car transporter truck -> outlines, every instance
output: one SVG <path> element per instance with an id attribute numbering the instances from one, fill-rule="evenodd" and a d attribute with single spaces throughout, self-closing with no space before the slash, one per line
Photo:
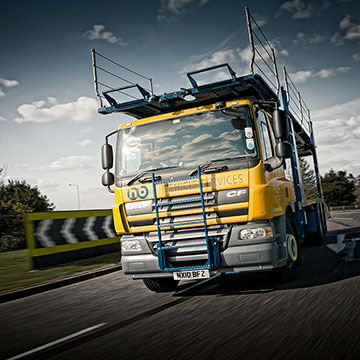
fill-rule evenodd
<path id="1" fill-rule="evenodd" d="M 98 64 L 99 60 L 107 61 L 135 75 L 143 76 L 92 50 L 95 91 L 99 101 L 99 114 L 123 113 L 133 117 L 107 136 L 102 148 L 103 184 L 116 195 L 113 214 L 116 231 L 121 237 L 121 260 L 124 273 L 136 279 L 141 279 L 150 290 L 160 292 L 175 290 L 179 280 L 208 278 L 217 274 L 268 271 L 278 280 L 288 281 L 295 275 L 296 265 L 301 262 L 299 245 L 306 241 L 321 242 L 326 231 L 325 205 L 322 193 L 312 123 L 308 109 L 285 69 L 283 85 L 280 84 L 274 49 L 246 7 L 246 16 L 250 42 L 250 74 L 238 77 L 233 69 L 226 63 L 186 73 L 192 86 L 158 96 L 154 94 L 151 78 L 149 89 L 115 75 Z M 299 158 L 310 157 L 314 166 L 316 197 L 309 199 L 305 194 Z M 230 74 L 221 81 L 201 83 L 195 77 L 225 70 Z M 127 82 L 123 87 L 108 86 L 99 80 L 100 71 Z M 115 175 L 109 171 L 113 166 L 113 151 L 108 139 L 116 134 Z M 119 102 L 115 94 L 131 96 L 131 100 Z M 139 95 L 135 97 L 127 93 L 134 89 Z M 262 74 L 255 73 L 254 67 Z"/>

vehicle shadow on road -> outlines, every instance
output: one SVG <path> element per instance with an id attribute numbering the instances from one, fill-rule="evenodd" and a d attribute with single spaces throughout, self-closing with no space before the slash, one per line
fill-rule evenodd
<path id="1" fill-rule="evenodd" d="M 301 248 L 302 260 L 302 266 L 298 266 L 297 271 L 296 278 L 288 283 L 284 284 L 274 282 L 269 272 L 259 273 L 244 274 L 222 275 L 210 281 L 204 282 L 204 285 L 194 286 L 194 282 L 190 283 L 182 282 L 178 287 L 177 292 L 172 295 L 176 297 L 218 295 L 218 296 L 260 294 L 290 289 L 303 288 L 318 286 L 340 281 L 360 275 L 360 261 L 345 262 L 341 258 L 341 256 L 330 250 L 326 245 L 332 243 L 336 243 L 337 234 L 343 233 L 356 232 L 360 232 L 360 227 L 338 231 L 333 231 L 328 233 L 324 244 L 320 246 L 309 246 Z"/>

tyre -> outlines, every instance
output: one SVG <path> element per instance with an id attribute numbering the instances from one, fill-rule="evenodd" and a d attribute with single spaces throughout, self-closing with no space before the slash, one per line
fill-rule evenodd
<path id="1" fill-rule="evenodd" d="M 278 268 L 273 269 L 272 274 L 273 279 L 277 282 L 286 283 L 293 279 L 296 274 L 296 265 L 301 263 L 300 251 L 297 238 L 297 232 L 289 216 L 286 219 L 286 233 L 287 255 L 288 259 L 286 265 Z"/>
<path id="2" fill-rule="evenodd" d="M 179 282 L 178 280 L 175 280 L 171 278 L 149 279 L 151 278 L 147 279 L 143 279 L 143 281 L 146 287 L 150 290 L 156 292 L 170 292 L 175 291 L 176 288 Z"/>
<path id="3" fill-rule="evenodd" d="M 326 212 L 323 204 L 321 208 L 322 209 L 321 212 L 321 224 L 324 237 L 328 231 L 327 228 Z"/>
<path id="4" fill-rule="evenodd" d="M 312 233 L 309 233 L 306 237 L 306 244 L 310 246 L 321 246 L 324 242 L 324 236 L 321 227 L 317 227 L 317 228 L 316 232 Z"/>
<path id="5" fill-rule="evenodd" d="M 321 207 L 318 211 L 318 215 L 320 224 L 317 228 L 315 232 L 307 234 L 305 244 L 311 246 L 322 246 L 325 240 L 325 235 L 327 231 L 326 219 L 325 218 L 324 212 L 322 208 Z"/>

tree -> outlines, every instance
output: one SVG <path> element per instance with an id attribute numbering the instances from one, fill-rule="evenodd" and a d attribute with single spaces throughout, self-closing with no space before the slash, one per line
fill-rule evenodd
<path id="1" fill-rule="evenodd" d="M 356 204 L 359 205 L 360 205 L 360 175 L 358 175 L 355 180 L 355 188 Z"/>
<path id="2" fill-rule="evenodd" d="M 314 171 L 310 168 L 310 164 L 303 158 L 299 158 L 299 163 L 301 171 L 304 188 L 304 191 L 307 199 L 314 199 L 317 197 L 317 193 L 316 178 Z"/>
<path id="3" fill-rule="evenodd" d="M 56 206 L 44 195 L 42 195 L 37 187 L 33 187 L 25 182 L 26 181 L 9 180 L 6 185 L 4 181 L 0 182 L 0 250 L 8 250 L 22 248 L 26 247 L 24 221 L 26 212 L 40 212 L 53 210 Z"/>
<path id="4" fill-rule="evenodd" d="M 352 174 L 347 175 L 345 171 L 339 171 L 336 173 L 332 168 L 329 173 L 326 173 L 324 177 L 321 178 L 325 201 L 326 201 L 332 206 L 337 206 L 350 205 L 354 203 L 356 199 L 355 190 L 355 180 Z"/>

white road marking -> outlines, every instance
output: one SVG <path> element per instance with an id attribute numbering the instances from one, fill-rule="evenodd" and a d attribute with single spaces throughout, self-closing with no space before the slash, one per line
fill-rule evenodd
<path id="1" fill-rule="evenodd" d="M 69 218 L 67 219 L 66 219 L 60 231 L 61 234 L 66 241 L 67 243 L 72 244 L 77 243 L 79 242 L 76 236 L 73 234 L 72 229 L 75 224 L 76 220 L 76 218 Z"/>
<path id="2" fill-rule="evenodd" d="M 106 217 L 103 224 L 102 228 L 105 233 L 106 234 L 108 238 L 112 238 L 117 236 L 116 235 L 114 232 L 112 224 L 112 216 L 110 215 L 111 216 L 106 216 Z"/>
<path id="3" fill-rule="evenodd" d="M 36 237 L 43 247 L 52 247 L 56 245 L 52 240 L 47 234 L 47 233 L 50 229 L 52 224 L 53 224 L 53 220 L 51 219 L 44 219 L 39 222 L 39 224 L 35 233 L 35 237 Z"/>
<path id="4" fill-rule="evenodd" d="M 338 234 L 337 237 L 337 243 L 335 244 L 328 244 L 326 245 L 329 249 L 333 251 L 337 254 L 344 250 L 346 246 L 346 242 L 344 245 L 344 242 L 345 234 Z"/>
<path id="5" fill-rule="evenodd" d="M 22 358 L 40 351 L 58 344 L 69 340 L 94 330 L 107 324 L 108 323 L 101 323 L 85 329 L 72 334 L 49 343 L 36 348 L 23 353 L 15 356 L 8 359 L 6 360 L 14 360 Z"/>
<path id="6" fill-rule="evenodd" d="M 327 219 L 331 221 L 332 220 L 353 220 L 353 218 L 345 217 L 336 217 L 338 218 L 334 217 L 329 218 L 331 219 Z"/>
<path id="7" fill-rule="evenodd" d="M 87 236 L 89 240 L 96 240 L 100 239 L 98 237 L 92 228 L 93 228 L 94 225 L 96 220 L 96 217 L 88 217 L 83 228 L 83 230 Z"/>

